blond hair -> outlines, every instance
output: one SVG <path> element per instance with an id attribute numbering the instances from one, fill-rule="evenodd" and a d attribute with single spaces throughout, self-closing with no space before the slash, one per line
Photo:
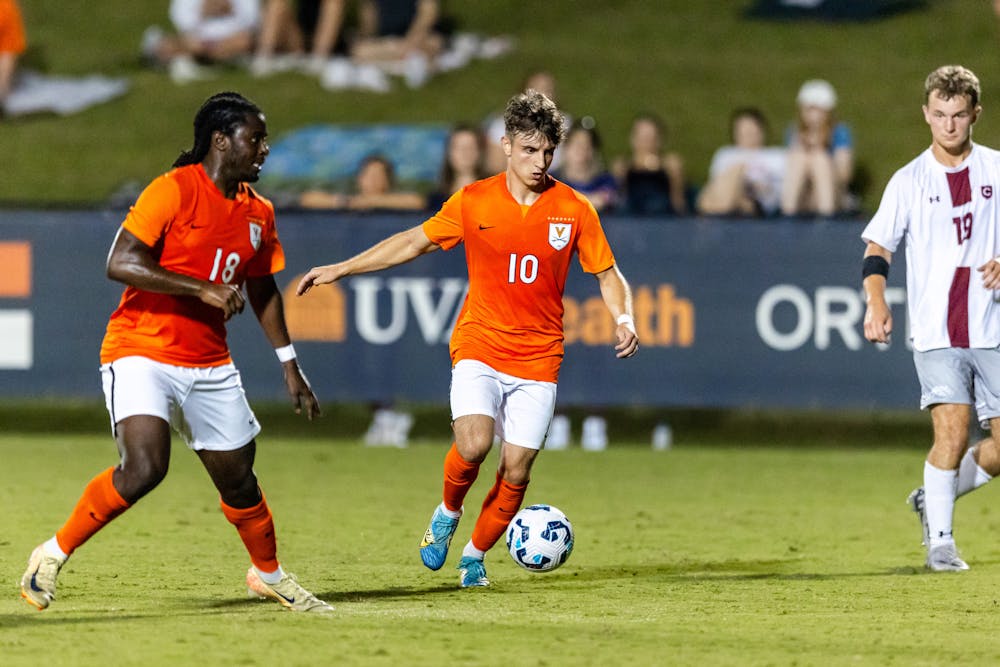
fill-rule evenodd
<path id="1" fill-rule="evenodd" d="M 979 79 L 971 70 L 959 65 L 947 65 L 938 68 L 929 74 L 925 82 L 925 103 L 929 100 L 930 94 L 936 91 L 939 97 L 945 100 L 949 100 L 957 96 L 967 96 L 973 108 L 978 106 L 981 92 Z"/>

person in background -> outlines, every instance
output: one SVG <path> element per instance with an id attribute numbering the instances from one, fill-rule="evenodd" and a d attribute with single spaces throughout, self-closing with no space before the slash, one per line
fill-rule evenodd
<path id="1" fill-rule="evenodd" d="M 343 262 L 311 268 L 297 285 L 297 295 L 350 276 L 388 269 L 440 249 L 449 250 L 463 243 L 469 278 L 468 294 L 450 341 L 452 364 L 451 405 L 455 440 L 445 457 L 442 501 L 436 506 L 420 546 L 420 559 L 431 571 L 442 568 L 463 510 L 463 503 L 498 435 L 500 439 L 499 465 L 457 569 L 461 588 L 490 586 L 484 563 L 485 554 L 502 536 L 525 496 L 532 468 L 554 413 L 557 377 L 564 353 L 563 298 L 566 278 L 575 253 L 583 270 L 595 276 L 615 333 L 615 355 L 621 359 L 632 357 L 638 351 L 630 290 L 617 265 L 595 210 L 586 198 L 547 174 L 556 147 L 564 137 L 563 118 L 555 104 L 543 94 L 531 89 L 510 99 L 505 114 L 507 131 L 503 143 L 508 162 L 505 172 L 471 184 L 454 194 L 436 214 L 422 224 L 396 234 Z"/>
<path id="2" fill-rule="evenodd" d="M 390 75 L 401 75 L 409 88 L 420 88 L 437 69 L 437 59 L 443 52 L 450 28 L 449 21 L 442 16 L 439 0 L 359 0 L 357 4 L 357 27 L 347 37 L 343 54 L 328 60 L 319 71 L 321 86 L 330 90 L 359 89 L 382 93 L 392 90 Z M 327 0 L 339 2 L 342 6 L 346 0 Z M 342 17 L 345 11 L 342 7 L 338 13 Z"/>
<path id="3" fill-rule="evenodd" d="M 1000 179 L 1000 152 L 972 142 L 973 128 L 981 112 L 979 78 L 964 66 L 950 65 L 933 70 L 925 79 L 923 115 L 931 134 L 931 145 L 890 177 L 877 211 L 861 235 L 866 247 L 861 271 L 867 306 L 863 324 L 866 340 L 888 344 L 895 325 L 886 296 L 886 283 L 893 254 L 905 238 L 907 326 L 898 333 L 908 334 L 921 390 L 920 407 L 930 411 L 934 439 L 923 465 L 923 484 L 912 492 L 907 501 L 921 523 L 921 538 L 927 549 L 925 566 L 932 571 L 961 571 L 970 568 L 958 553 L 953 528 L 955 499 L 985 485 L 1000 472 L 1000 348 L 1000 261 L 996 257 L 1000 234 L 1000 208 L 996 189 Z M 970 423 L 974 412 L 981 426 L 989 427 L 990 435 L 969 448 Z M 869 381 L 880 381 L 868 371 Z"/>
<path id="4" fill-rule="evenodd" d="M 688 209 L 686 195 L 687 185 L 683 159 L 675 152 L 666 150 L 666 126 L 660 117 L 651 113 L 637 115 L 632 123 L 629 138 L 630 154 L 616 160 L 612 168 L 623 192 L 623 211 L 629 214 L 644 216 L 670 216 L 687 214 Z"/>
<path id="5" fill-rule="evenodd" d="M 396 190 L 394 167 L 387 157 L 377 154 L 372 154 L 365 157 L 359 165 L 355 180 L 355 192 L 351 194 L 332 193 L 320 190 L 308 190 L 300 196 L 300 205 L 305 208 L 359 210 L 419 210 L 426 207 L 426 200 L 420 193 Z"/>
<path id="6" fill-rule="evenodd" d="M 853 208 L 848 187 L 854 175 L 854 154 L 852 134 L 848 125 L 837 120 L 834 111 L 837 104 L 837 96 L 834 87 L 825 80 L 815 79 L 804 82 L 797 95 L 798 120 L 788 133 L 787 141 L 788 155 L 781 200 L 781 213 L 787 216 L 813 215 L 830 216 Z"/>
<path id="7" fill-rule="evenodd" d="M 14 85 L 17 69 L 18 60 L 27 48 L 27 41 L 22 17 L 17 0 L 0 0 L 0 118 L 4 113 L 4 105 L 7 97 Z"/>
<path id="8" fill-rule="evenodd" d="M 251 74 L 261 77 L 288 70 L 300 69 L 309 74 L 319 74 L 336 51 L 343 48 L 343 28 L 347 11 L 345 0 L 298 0 L 294 3 L 290 0 L 266 0 L 253 59 L 250 66 Z"/>
<path id="9" fill-rule="evenodd" d="M 731 144 L 720 148 L 714 154 L 710 165 L 708 181 L 700 191 L 697 201 L 697 212 L 706 215 L 737 215 L 753 217 L 772 216 L 780 209 L 781 189 L 784 176 L 786 155 L 783 148 L 767 146 L 769 126 L 763 112 L 754 107 L 745 107 L 733 111 L 730 122 Z"/>
<path id="10" fill-rule="evenodd" d="M 562 147 L 563 160 L 559 168 L 553 171 L 553 176 L 586 196 L 598 212 L 606 211 L 614 208 L 618 200 L 618 185 L 613 175 L 606 169 L 601 151 L 601 137 L 594 127 L 592 118 L 586 117 L 574 123 L 567 134 Z"/>
<path id="11" fill-rule="evenodd" d="M 209 74 L 200 66 L 221 63 L 231 63 L 252 53 L 256 34 L 260 26 L 260 0 L 171 0 L 169 8 L 170 19 L 176 30 L 176 34 L 169 34 L 154 26 L 147 30 L 143 38 L 143 54 L 157 64 L 166 66 L 175 82 L 182 83 L 203 78 Z"/>
<path id="12" fill-rule="evenodd" d="M 448 137 L 437 188 L 427 197 L 427 209 L 436 210 L 452 195 L 464 187 L 489 175 L 485 168 L 485 138 L 480 130 L 472 125 L 460 124 L 454 127 Z"/>
<path id="13" fill-rule="evenodd" d="M 299 366 L 287 331 L 281 295 L 273 275 L 285 267 L 284 253 L 277 235 L 272 204 L 251 189 L 269 152 L 265 119 L 259 108 L 238 93 L 225 92 L 206 99 L 194 118 L 194 147 L 179 156 L 172 170 L 154 180 L 140 195 L 119 229 L 107 259 L 107 276 L 126 285 L 118 307 L 111 316 L 99 355 L 104 392 L 120 462 L 92 478 L 62 528 L 33 550 L 20 584 L 23 599 L 42 611 L 55 599 L 57 575 L 75 550 L 154 489 L 166 477 L 171 453 L 171 425 L 197 454 L 219 492 L 222 514 L 236 529 L 251 559 L 245 580 L 250 591 L 298 612 L 330 612 L 332 608 L 298 584 L 279 564 L 273 517 L 254 471 L 256 437 L 262 428 L 249 405 L 226 341 L 226 323 L 249 302 L 282 367 L 286 387 L 295 409 L 312 419 L 319 414 L 319 404 Z"/>

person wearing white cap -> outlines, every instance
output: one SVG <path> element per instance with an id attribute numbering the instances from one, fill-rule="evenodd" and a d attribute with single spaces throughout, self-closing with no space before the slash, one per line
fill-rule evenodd
<path id="1" fill-rule="evenodd" d="M 830 83 L 819 78 L 804 82 L 797 95 L 798 114 L 796 124 L 789 132 L 787 165 L 782 190 L 781 211 L 785 216 L 808 215 L 829 216 L 846 209 L 849 198 L 848 187 L 854 172 L 853 141 L 849 126 L 835 119 L 834 112 L 837 102 L 836 91 Z"/>

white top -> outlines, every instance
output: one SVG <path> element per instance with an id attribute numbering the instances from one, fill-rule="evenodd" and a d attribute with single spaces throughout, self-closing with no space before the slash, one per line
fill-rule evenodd
<path id="1" fill-rule="evenodd" d="M 913 348 L 919 351 L 951 347 L 993 348 L 1000 345 L 1000 306 L 992 290 L 985 289 L 977 268 L 999 254 L 998 235 L 1000 184 L 1000 152 L 973 143 L 972 151 L 963 163 L 955 167 L 946 167 L 937 161 L 929 148 L 894 174 L 887 185 L 877 212 L 863 232 L 861 237 L 893 252 L 905 238 L 906 254 L 908 315 Z"/>
<path id="2" fill-rule="evenodd" d="M 229 14 L 207 18 L 202 17 L 202 8 L 205 0 L 171 0 L 169 11 L 171 20 L 180 33 L 188 34 L 196 39 L 203 41 L 218 41 L 246 31 L 256 31 L 260 22 L 260 0 L 228 0 L 231 10 Z"/>
<path id="3" fill-rule="evenodd" d="M 719 148 L 714 154 L 709 169 L 709 178 L 714 178 L 734 165 L 744 164 L 744 179 L 753 197 L 760 205 L 766 214 L 774 214 L 780 207 L 781 191 L 785 170 L 787 150 L 780 147 L 746 148 L 730 145 Z"/>

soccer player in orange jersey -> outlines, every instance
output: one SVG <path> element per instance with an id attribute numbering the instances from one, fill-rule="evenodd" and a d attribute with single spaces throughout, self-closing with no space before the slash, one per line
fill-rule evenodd
<path id="1" fill-rule="evenodd" d="M 493 443 L 494 433 L 501 438 L 500 457 L 495 483 L 487 495 L 458 567 L 461 587 L 488 586 L 483 556 L 499 539 L 524 498 L 532 467 L 554 412 L 557 377 L 563 355 L 563 292 L 572 254 L 576 253 L 583 270 L 596 275 L 604 301 L 617 324 L 617 357 L 632 357 L 638 348 L 628 284 L 618 269 L 595 210 L 586 197 L 548 175 L 555 148 L 563 137 L 563 116 L 548 97 L 531 89 L 510 99 L 505 111 L 505 136 L 500 140 L 508 163 L 505 172 L 469 185 L 451 196 L 438 213 L 418 226 L 390 237 L 344 262 L 312 268 L 298 284 L 297 293 L 353 275 L 384 269 L 412 260 L 420 255 L 464 243 L 469 279 L 468 294 L 449 343 L 453 367 L 450 399 L 455 440 L 445 458 L 443 500 L 434 512 L 420 547 L 421 561 L 433 571 L 442 567 L 463 509 L 463 501 Z"/>
<path id="2" fill-rule="evenodd" d="M 303 588 L 278 565 L 273 519 L 253 469 L 259 424 L 249 405 L 226 343 L 225 321 L 242 311 L 248 300 L 269 342 L 275 347 L 295 409 L 311 419 L 319 413 L 318 402 L 297 363 L 286 326 L 282 302 L 273 274 L 284 268 L 284 255 L 276 233 L 273 206 L 246 184 L 256 180 L 269 150 L 264 116 L 256 105 L 236 93 L 220 93 L 206 100 L 194 118 L 194 148 L 180 155 L 171 171 L 155 179 L 141 194 L 117 233 L 107 261 L 107 276 L 126 285 L 120 304 L 110 318 L 100 355 L 104 393 L 121 461 L 89 482 L 71 515 L 53 537 L 33 550 L 20 586 L 23 598 L 41 611 L 54 599 L 58 572 L 75 549 L 158 485 L 168 471 L 172 425 L 200 458 L 220 494 L 222 513 L 236 528 L 252 562 L 246 578 L 250 591 L 297 611 L 325 612 L 333 609 Z"/>

